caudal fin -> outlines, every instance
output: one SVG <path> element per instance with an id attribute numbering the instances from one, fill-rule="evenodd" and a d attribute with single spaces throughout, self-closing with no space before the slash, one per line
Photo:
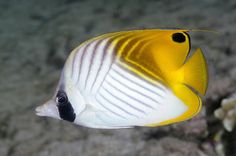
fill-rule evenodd
<path id="1" fill-rule="evenodd" d="M 180 115 L 165 121 L 155 124 L 157 123 L 146 125 L 149 126 L 160 126 L 169 124 L 183 121 L 189 119 L 198 114 L 201 109 L 202 105 L 202 102 L 200 96 L 193 91 L 196 91 L 203 95 L 207 92 L 206 91 L 208 83 L 208 73 L 206 61 L 202 52 L 201 49 L 197 49 L 195 52 L 187 61 L 175 74 L 177 74 L 172 78 L 178 80 L 178 83 L 174 82 L 171 86 L 174 93 L 187 107 L 186 111 Z M 174 108 L 170 108 L 168 109 L 172 109 Z M 177 111 L 176 109 L 173 111 Z"/>
<path id="2" fill-rule="evenodd" d="M 208 73 L 207 64 L 204 56 L 200 48 L 199 47 L 183 66 L 181 69 L 181 73 L 182 71 L 184 76 L 182 81 L 182 83 L 186 84 L 186 85 L 191 87 L 198 92 L 203 95 L 205 95 L 208 84 Z"/>
<path id="3" fill-rule="evenodd" d="M 181 115 L 175 118 L 171 121 L 167 121 L 167 122 L 162 124 L 164 124 L 174 122 L 178 122 L 186 120 L 196 115 L 201 110 L 202 102 L 200 97 L 194 92 L 192 91 L 194 90 L 203 95 L 205 95 L 208 83 L 208 73 L 206 61 L 202 52 L 201 49 L 197 49 L 195 52 L 180 69 L 178 72 L 179 72 L 181 79 L 179 84 L 176 84 L 172 87 L 175 94 L 188 106 L 188 110 Z"/>

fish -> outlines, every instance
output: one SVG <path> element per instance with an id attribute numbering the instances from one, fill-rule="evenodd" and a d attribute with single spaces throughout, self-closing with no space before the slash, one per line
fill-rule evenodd
<path id="1" fill-rule="evenodd" d="M 64 65 L 57 88 L 53 97 L 44 104 L 36 108 L 36 114 L 39 116 L 45 116 L 67 121 L 85 127 L 101 129 L 116 129 L 137 127 L 150 127 L 163 126 L 184 121 L 190 119 L 200 112 L 202 105 L 202 101 L 201 97 L 206 94 L 208 83 L 208 71 L 206 59 L 201 49 L 197 48 L 195 52 L 191 52 L 190 30 L 186 29 L 146 29 L 144 30 L 137 30 L 123 31 L 104 34 L 85 41 L 71 52 Z"/>

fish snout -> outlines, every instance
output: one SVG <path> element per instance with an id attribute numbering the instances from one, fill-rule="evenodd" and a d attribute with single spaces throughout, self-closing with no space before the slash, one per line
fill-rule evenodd
<path id="1" fill-rule="evenodd" d="M 41 116 L 46 116 L 55 118 L 59 118 L 59 115 L 58 110 L 56 104 L 57 103 L 53 100 L 50 100 L 48 101 L 42 105 L 39 106 L 35 108 L 36 115 Z"/>

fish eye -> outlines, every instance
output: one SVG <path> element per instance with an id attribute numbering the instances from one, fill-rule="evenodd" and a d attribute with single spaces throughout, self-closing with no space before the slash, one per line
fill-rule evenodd
<path id="1" fill-rule="evenodd" d="M 184 34 L 182 33 L 174 33 L 172 36 L 172 40 L 176 42 L 181 43 L 185 42 L 186 38 Z"/>
<path id="2" fill-rule="evenodd" d="M 58 91 L 57 95 L 56 96 L 56 101 L 59 113 L 60 118 L 67 121 L 71 122 L 75 122 L 74 121 L 76 117 L 76 115 L 72 106 L 68 99 L 68 98 L 65 92 L 63 91 Z"/>
<path id="3" fill-rule="evenodd" d="M 58 91 L 56 98 L 57 105 L 58 103 L 59 105 L 61 104 L 65 104 L 69 101 L 68 100 L 66 93 L 62 91 Z"/>

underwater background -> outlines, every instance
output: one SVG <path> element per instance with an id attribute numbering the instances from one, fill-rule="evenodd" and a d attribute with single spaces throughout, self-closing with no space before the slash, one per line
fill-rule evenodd
<path id="1" fill-rule="evenodd" d="M 0 156 L 112 156 L 225 156 L 236 156 L 236 132 L 234 125 L 236 118 L 236 23 L 236 0 L 161 0 L 39 0 L 0 0 Z M 204 29 L 218 32 L 192 32 L 192 48 L 201 47 L 206 57 L 209 67 L 210 81 L 207 93 L 203 100 L 203 108 L 199 115 L 189 121 L 169 126 L 152 128 L 141 128 L 114 130 L 103 130 L 91 129 L 74 125 L 68 122 L 36 116 L 34 109 L 52 96 L 58 81 L 64 62 L 72 49 L 84 41 L 92 37 L 109 32 L 136 29 L 147 29 L 149 28 L 177 28 Z"/>

